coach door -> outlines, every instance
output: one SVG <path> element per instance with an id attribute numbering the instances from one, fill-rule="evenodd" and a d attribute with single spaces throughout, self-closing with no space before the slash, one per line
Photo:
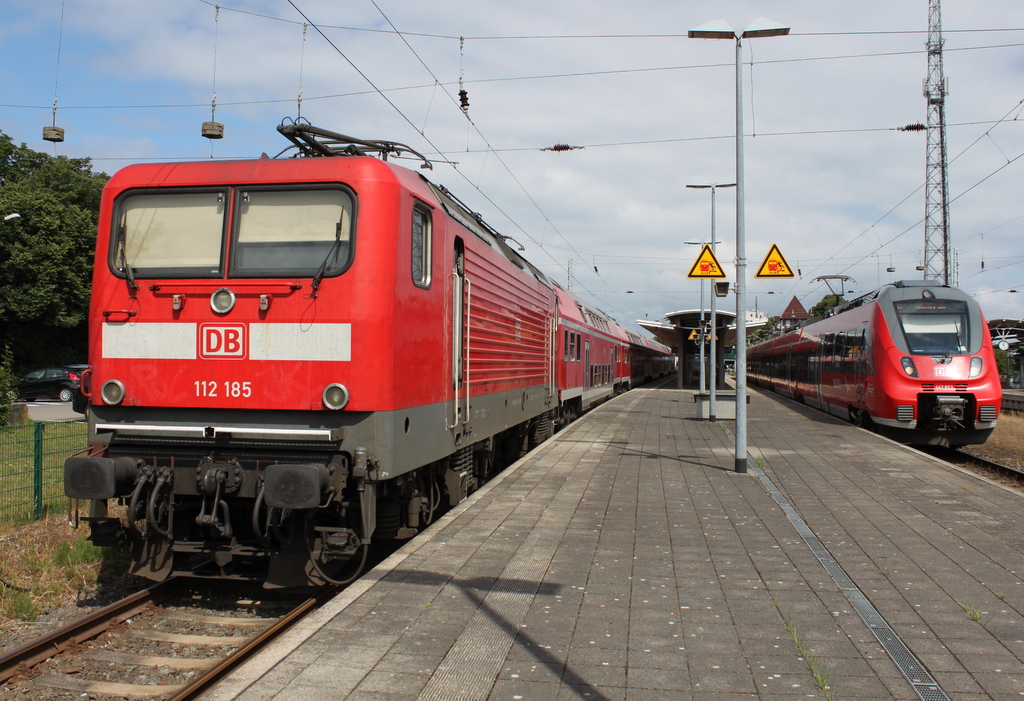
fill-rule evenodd
<path id="1" fill-rule="evenodd" d="M 590 341 L 585 341 L 584 352 L 584 396 L 586 392 L 592 388 L 592 377 L 590 351 Z"/>
<path id="2" fill-rule="evenodd" d="M 450 429 L 456 430 L 469 422 L 469 316 L 471 303 L 470 294 L 470 285 L 465 272 L 465 256 L 462 240 L 456 239 L 453 271 L 451 275 L 452 284 L 452 373 L 451 384 L 452 408 Z"/>
<path id="3" fill-rule="evenodd" d="M 550 400 L 556 396 L 557 386 L 557 298 L 553 298 L 551 313 L 551 317 L 548 324 L 546 345 L 547 349 L 548 368 L 547 389 L 547 398 Z"/>

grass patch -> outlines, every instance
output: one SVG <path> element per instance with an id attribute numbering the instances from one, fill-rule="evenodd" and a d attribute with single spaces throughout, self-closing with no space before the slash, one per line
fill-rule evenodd
<path id="1" fill-rule="evenodd" d="M 833 697 L 832 692 L 828 684 L 831 673 L 824 670 L 817 661 L 806 646 L 801 635 L 797 630 L 791 619 L 787 615 L 784 618 L 785 625 L 799 653 L 803 658 L 816 684 L 828 700 L 832 701 Z"/>
<path id="2" fill-rule="evenodd" d="M 772 604 L 778 611 L 796 647 L 799 654 L 804 660 L 816 684 L 828 701 L 832 701 L 833 697 L 832 691 L 828 683 L 832 673 L 824 670 L 804 643 L 802 636 L 797 630 L 791 618 L 782 611 L 779 601 L 771 595 Z M 771 586 L 768 581 L 762 580 L 762 584 L 767 592 L 771 592 Z"/>
<path id="3" fill-rule="evenodd" d="M 991 620 L 991 617 L 982 624 L 980 619 L 983 613 L 980 609 L 974 606 L 961 602 L 957 600 L 958 605 L 966 612 L 971 619 L 985 627 L 986 627 Z"/>
<path id="4" fill-rule="evenodd" d="M 966 446 L 965 452 L 1006 465 L 1019 467 L 1024 466 L 1024 413 L 1010 412 L 1001 412 L 994 430 L 992 434 L 984 444 Z"/>
<path id="5" fill-rule="evenodd" d="M 47 611 L 74 604 L 95 591 L 105 580 L 126 572 L 127 550 L 98 548 L 86 540 L 88 527 L 72 530 L 63 515 L 0 531 L 0 631 L 6 631 L 15 622 L 31 621 Z"/>

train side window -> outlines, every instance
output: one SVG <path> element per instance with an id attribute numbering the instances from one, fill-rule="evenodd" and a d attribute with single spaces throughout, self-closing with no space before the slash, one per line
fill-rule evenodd
<path id="1" fill-rule="evenodd" d="M 421 206 L 414 206 L 412 217 L 412 278 L 415 285 L 424 288 L 429 288 L 431 280 L 432 222 L 430 212 Z"/>
<path id="2" fill-rule="evenodd" d="M 567 362 L 570 357 L 570 334 L 571 332 L 567 329 L 564 330 L 563 347 L 563 360 Z"/>
<path id="3" fill-rule="evenodd" d="M 576 350 L 575 355 L 575 359 L 578 363 L 581 359 L 582 338 L 580 334 L 576 334 L 577 338 Z"/>

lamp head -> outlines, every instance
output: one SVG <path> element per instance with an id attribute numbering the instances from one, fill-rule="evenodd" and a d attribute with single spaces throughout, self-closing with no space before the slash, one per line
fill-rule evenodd
<path id="1" fill-rule="evenodd" d="M 758 18 L 753 20 L 747 28 L 743 32 L 741 38 L 751 38 L 777 36 L 787 35 L 791 28 L 770 20 L 763 18 Z"/>
<path id="2" fill-rule="evenodd" d="M 723 20 L 714 20 L 696 28 L 688 30 L 688 38 L 725 39 L 738 39 L 739 37 L 735 31 Z"/>

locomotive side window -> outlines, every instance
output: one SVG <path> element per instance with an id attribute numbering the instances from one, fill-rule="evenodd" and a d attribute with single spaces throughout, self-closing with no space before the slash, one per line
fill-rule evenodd
<path id="1" fill-rule="evenodd" d="M 275 190 L 252 189 L 238 192 L 236 210 L 236 232 L 232 250 L 231 276 L 308 276 L 329 277 L 338 275 L 348 266 L 351 256 L 353 201 L 348 192 L 340 189 L 297 189 Z"/>
<path id="2" fill-rule="evenodd" d="M 962 355 L 966 353 L 970 342 L 967 320 L 967 307 L 965 301 L 955 300 L 933 300 L 897 301 L 894 306 L 905 338 L 912 355 Z"/>
<path id="3" fill-rule="evenodd" d="M 124 275 L 129 265 L 134 276 L 143 278 L 173 276 L 206 277 L 220 275 L 224 234 L 226 195 L 221 191 L 204 192 L 173 192 L 129 194 L 119 202 L 116 218 L 115 243 L 111 248 L 111 267 L 119 274 Z"/>
<path id="4" fill-rule="evenodd" d="M 430 212 L 419 206 L 413 208 L 412 225 L 412 278 L 415 285 L 424 288 L 429 288 L 431 280 L 432 222 Z"/>

